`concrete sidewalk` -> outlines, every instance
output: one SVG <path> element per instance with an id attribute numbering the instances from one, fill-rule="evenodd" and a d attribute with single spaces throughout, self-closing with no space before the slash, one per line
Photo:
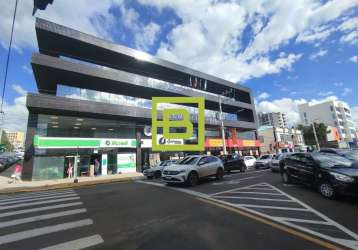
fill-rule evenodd
<path id="1" fill-rule="evenodd" d="M 0 194 L 12 193 L 37 191 L 53 189 L 57 189 L 74 187 L 78 187 L 92 185 L 109 183 L 116 182 L 123 182 L 137 180 L 144 178 L 143 173 L 126 173 L 122 174 L 110 175 L 105 176 L 91 177 L 78 177 L 78 183 L 74 183 L 74 179 L 60 179 L 56 180 L 36 181 L 18 181 L 15 183 L 8 183 L 12 179 L 4 176 L 0 176 Z"/>

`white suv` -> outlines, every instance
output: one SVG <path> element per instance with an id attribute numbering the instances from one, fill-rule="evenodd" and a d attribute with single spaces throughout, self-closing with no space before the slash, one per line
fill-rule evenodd
<path id="1" fill-rule="evenodd" d="M 194 186 L 198 184 L 199 179 L 211 176 L 215 176 L 219 180 L 223 178 L 224 172 L 224 167 L 221 160 L 214 156 L 209 156 L 194 155 L 186 157 L 182 160 L 174 164 L 165 167 L 162 173 L 162 179 L 169 184 L 172 183 L 185 183 L 191 186 Z"/>

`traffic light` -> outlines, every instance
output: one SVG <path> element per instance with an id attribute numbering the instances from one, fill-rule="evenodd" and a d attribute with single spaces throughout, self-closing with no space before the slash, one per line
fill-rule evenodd
<path id="1" fill-rule="evenodd" d="M 37 10 L 37 9 L 44 10 L 45 10 L 48 4 L 52 4 L 54 0 L 34 0 L 34 4 L 33 11 L 32 15 L 34 15 Z"/>

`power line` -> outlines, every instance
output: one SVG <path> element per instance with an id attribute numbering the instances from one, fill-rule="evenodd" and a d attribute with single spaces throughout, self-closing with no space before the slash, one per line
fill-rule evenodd
<path id="1" fill-rule="evenodd" d="M 8 67 L 9 65 L 11 51 L 12 45 L 13 35 L 15 20 L 17 10 L 18 0 L 16 0 L 15 3 L 14 15 L 13 16 L 11 32 L 9 45 L 8 50 L 6 65 L 5 70 L 4 80 L 2 94 L 1 105 L 0 110 L 0 114 L 3 121 L 4 114 L 3 107 L 5 92 L 7 80 Z"/>

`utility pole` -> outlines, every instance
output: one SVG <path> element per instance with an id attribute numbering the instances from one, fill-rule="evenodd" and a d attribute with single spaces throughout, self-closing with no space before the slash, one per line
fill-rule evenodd
<path id="1" fill-rule="evenodd" d="M 318 139 L 316 132 L 315 125 L 314 121 L 312 124 L 312 126 L 314 135 L 317 149 L 319 152 L 320 148 L 320 147 Z"/>

